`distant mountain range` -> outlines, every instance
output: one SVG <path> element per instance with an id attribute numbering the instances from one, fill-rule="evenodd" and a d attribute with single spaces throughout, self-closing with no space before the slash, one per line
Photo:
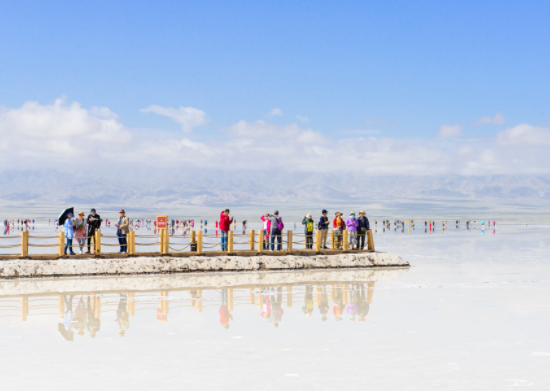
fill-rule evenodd
<path id="1" fill-rule="evenodd" d="M 252 170 L 246 171 L 197 170 L 189 169 L 122 171 L 114 170 L 91 176 L 82 172 L 71 173 L 54 170 L 37 170 L 5 171 L 0 174 L 0 206 L 4 212 L 9 214 L 12 209 L 41 211 L 56 210 L 67 205 L 96 206 L 111 210 L 122 207 L 154 213 L 159 210 L 219 209 L 228 206 L 253 211 L 259 210 L 268 205 L 279 205 L 292 209 L 308 206 L 334 205 L 366 207 L 384 212 L 414 210 L 432 210 L 455 208 L 466 214 L 469 210 L 527 214 L 546 213 L 550 207 L 550 177 L 538 176 L 491 176 L 469 177 L 455 175 L 449 176 L 380 176 L 366 177 L 356 173 L 328 174 L 278 171 L 260 172 Z"/>

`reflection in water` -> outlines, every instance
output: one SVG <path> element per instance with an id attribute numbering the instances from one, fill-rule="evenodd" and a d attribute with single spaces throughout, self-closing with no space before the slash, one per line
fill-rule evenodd
<path id="1" fill-rule="evenodd" d="M 231 286 L 211 287 L 177 287 L 172 290 L 152 290 L 150 286 L 141 291 L 133 291 L 117 289 L 117 285 L 107 287 L 105 291 L 87 292 L 72 292 L 65 294 L 59 294 L 55 292 L 37 292 L 21 298 L 21 321 L 26 321 L 31 307 L 34 316 L 50 316 L 54 314 L 41 312 L 40 308 L 51 308 L 53 302 L 57 301 L 59 319 L 58 331 L 65 340 L 72 341 L 87 334 L 93 339 L 101 330 L 102 322 L 116 322 L 119 336 L 123 337 L 131 331 L 132 318 L 138 310 L 144 311 L 159 322 L 168 322 L 170 318 L 170 311 L 181 311 L 185 308 L 195 308 L 197 312 L 193 315 L 213 319 L 203 312 L 219 311 L 219 325 L 228 330 L 231 324 L 243 323 L 248 317 L 239 313 L 252 310 L 257 305 L 259 316 L 276 329 L 283 323 L 286 313 L 299 313 L 308 318 L 315 317 L 323 322 L 332 319 L 339 322 L 343 320 L 364 322 L 372 302 L 375 282 L 366 280 L 339 282 L 331 278 L 328 282 L 319 282 L 315 279 L 298 282 L 284 280 L 285 283 L 264 285 L 235 283 Z M 0 300 L 0 308 L 5 312 L 13 300 L 13 296 L 2 296 Z M 377 273 L 365 271 L 367 278 L 373 278 Z M 396 269 L 391 271 L 396 276 L 404 272 Z M 304 303 L 297 308 L 292 305 L 296 302 Z M 300 274 L 290 272 L 291 279 Z M 103 333 L 113 333 L 112 328 Z M 329 315 L 331 306 L 333 317 Z M 19 316 L 13 313 L 7 316 Z"/>

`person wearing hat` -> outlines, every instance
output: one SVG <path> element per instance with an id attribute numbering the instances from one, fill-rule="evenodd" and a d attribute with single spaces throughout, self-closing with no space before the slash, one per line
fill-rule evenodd
<path id="1" fill-rule="evenodd" d="M 302 223 L 305 227 L 304 226 L 304 231 L 306 242 L 306 249 L 312 249 L 313 247 L 314 222 L 311 214 L 307 214 L 307 216 L 303 219 Z"/>
<path id="2" fill-rule="evenodd" d="M 346 227 L 345 221 L 342 219 L 342 215 L 344 215 L 340 212 L 336 212 L 335 215 L 333 222 L 335 237 L 335 248 L 338 249 L 342 247 L 343 239 L 343 231 Z"/>
<path id="3" fill-rule="evenodd" d="M 328 211 L 325 209 L 323 209 L 322 212 L 318 226 L 318 228 L 321 232 L 321 248 L 325 249 L 329 248 L 327 246 L 327 239 L 329 227 L 330 221 L 329 223 L 329 218 L 327 217 Z"/>
<path id="4" fill-rule="evenodd" d="M 99 230 L 101 225 L 101 221 L 100 215 L 96 213 L 96 209 L 92 208 L 90 213 L 87 218 L 87 229 L 88 245 L 88 249 L 85 253 L 90 253 L 90 248 L 92 240 L 95 234 L 95 232 Z"/>
<path id="5" fill-rule="evenodd" d="M 268 218 L 271 222 L 271 231 L 270 235 L 271 239 L 271 251 L 274 251 L 275 247 L 275 241 L 277 241 L 277 251 L 281 251 L 282 233 L 284 226 L 282 219 L 279 215 L 279 213 L 277 209 L 273 215 L 268 215 Z"/>
<path id="6" fill-rule="evenodd" d="M 80 254 L 83 254 L 83 250 L 86 243 L 87 227 L 86 221 L 85 218 L 85 214 L 82 210 L 78 215 L 77 220 L 76 218 L 74 224 L 75 228 L 76 236 L 80 249 Z"/>
<path id="7" fill-rule="evenodd" d="M 346 222 L 346 228 L 348 232 L 349 236 L 350 248 L 351 249 L 357 248 L 357 229 L 358 223 L 354 212 L 351 212 Z"/>
<path id="8" fill-rule="evenodd" d="M 370 229 L 370 226 L 369 221 L 364 210 L 363 212 L 363 210 L 359 212 L 359 218 L 357 219 L 358 225 L 358 232 L 357 230 L 358 238 L 358 248 L 362 250 L 364 249 L 365 243 L 365 238 L 367 234 Z"/>
<path id="9" fill-rule="evenodd" d="M 124 209 L 121 209 L 119 213 L 120 215 L 118 223 L 114 225 L 117 227 L 117 234 L 120 246 L 120 253 L 127 253 L 127 235 L 129 232 L 129 219 L 125 215 Z"/>

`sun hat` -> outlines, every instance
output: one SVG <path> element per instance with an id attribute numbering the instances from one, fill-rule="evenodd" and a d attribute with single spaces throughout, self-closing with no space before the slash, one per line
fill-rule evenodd
<path id="1" fill-rule="evenodd" d="M 361 214 L 367 214 L 362 210 L 358 213 Z"/>
<path id="2" fill-rule="evenodd" d="M 309 212 L 306 216 L 307 218 L 311 218 L 312 216 Z"/>
<path id="3" fill-rule="evenodd" d="M 85 214 L 82 210 L 80 213 L 79 211 L 79 215 L 83 215 L 84 217 Z"/>
<path id="4" fill-rule="evenodd" d="M 123 209 L 121 209 L 119 213 L 125 213 L 125 210 Z"/>

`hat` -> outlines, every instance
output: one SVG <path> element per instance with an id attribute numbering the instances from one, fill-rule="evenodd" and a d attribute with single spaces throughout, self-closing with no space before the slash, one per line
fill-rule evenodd
<path id="1" fill-rule="evenodd" d="M 97 209 L 93 208 L 91 210 L 92 214 L 94 212 L 96 212 L 96 210 Z"/>
<path id="2" fill-rule="evenodd" d="M 355 214 L 352 210 L 352 212 L 350 212 L 350 216 L 355 216 Z"/>
<path id="3" fill-rule="evenodd" d="M 306 216 L 307 218 L 311 218 L 312 216 L 309 212 Z"/>
<path id="4" fill-rule="evenodd" d="M 124 209 L 121 209 L 119 213 L 125 213 Z"/>
<path id="5" fill-rule="evenodd" d="M 361 214 L 367 214 L 362 210 L 358 213 Z"/>
<path id="6" fill-rule="evenodd" d="M 329 212 L 325 209 L 323 209 L 322 212 L 322 214 L 327 213 Z"/>
<path id="7" fill-rule="evenodd" d="M 79 215 L 83 215 L 84 217 L 85 214 L 82 210 L 80 213 L 79 211 Z"/>

